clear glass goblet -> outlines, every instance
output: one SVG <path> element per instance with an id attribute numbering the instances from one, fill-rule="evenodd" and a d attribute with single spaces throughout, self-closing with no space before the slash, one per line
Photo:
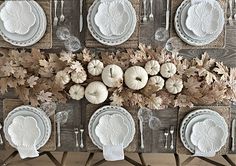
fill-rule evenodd
<path id="1" fill-rule="evenodd" d="M 149 120 L 149 127 L 153 130 L 157 130 L 161 127 L 161 123 L 160 119 L 154 116 L 151 116 Z"/>
<path id="2" fill-rule="evenodd" d="M 150 109 L 143 107 L 139 109 L 138 113 L 138 117 L 142 119 L 142 123 L 143 121 L 144 123 L 149 121 L 149 120 L 152 115 L 152 111 Z"/>
<path id="3" fill-rule="evenodd" d="M 65 47 L 68 51 L 73 52 L 77 51 L 81 49 L 81 44 L 80 40 L 76 37 L 74 36 L 70 36 L 70 38 L 64 42 Z"/>
<path id="4" fill-rule="evenodd" d="M 165 49 L 170 52 L 179 52 L 179 50 L 181 50 L 183 46 L 183 44 L 182 40 L 178 37 L 172 37 L 169 39 L 168 40 L 165 45 Z"/>
<path id="5" fill-rule="evenodd" d="M 56 30 L 56 34 L 57 38 L 64 41 L 64 40 L 68 40 L 70 37 L 71 36 L 70 33 L 69 29 L 65 27 L 60 27 Z"/>
<path id="6" fill-rule="evenodd" d="M 169 37 L 168 29 L 167 31 L 166 28 L 162 27 L 160 28 L 158 28 L 155 33 L 155 40 L 160 41 L 166 41 Z"/>
<path id="7" fill-rule="evenodd" d="M 57 104 L 54 102 L 45 102 L 41 104 L 40 107 L 46 114 L 48 117 L 49 117 L 54 114 L 57 108 Z"/>

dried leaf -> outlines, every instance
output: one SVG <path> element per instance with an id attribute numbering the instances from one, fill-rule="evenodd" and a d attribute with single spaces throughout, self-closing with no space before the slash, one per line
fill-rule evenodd
<path id="1" fill-rule="evenodd" d="M 37 96 L 37 99 L 42 102 L 48 102 L 52 101 L 52 97 L 51 99 L 52 95 L 52 93 L 50 92 L 46 92 L 43 90 L 41 91 L 40 92 Z"/>
<path id="2" fill-rule="evenodd" d="M 8 91 L 7 87 L 8 83 L 8 78 L 0 78 L 0 91 L 2 95 L 6 93 Z"/>
<path id="3" fill-rule="evenodd" d="M 110 104 L 112 105 L 119 106 L 123 106 L 124 99 L 119 95 L 115 93 L 113 93 L 109 99 L 111 100 Z"/>
<path id="4" fill-rule="evenodd" d="M 27 81 L 27 82 L 31 88 L 33 88 L 35 84 L 36 86 L 37 82 L 37 79 L 38 81 L 39 77 L 32 76 L 28 78 Z"/>
<path id="5" fill-rule="evenodd" d="M 229 70 L 227 66 L 224 66 L 222 62 L 216 62 L 216 67 L 212 70 L 215 72 L 220 75 L 221 75 L 221 79 L 220 80 L 226 81 L 228 79 L 229 75 L 228 72 L 229 74 Z"/>
<path id="6" fill-rule="evenodd" d="M 74 60 L 75 56 L 75 54 L 68 52 L 62 51 L 60 54 L 61 57 L 59 59 L 64 62 L 70 63 Z"/>

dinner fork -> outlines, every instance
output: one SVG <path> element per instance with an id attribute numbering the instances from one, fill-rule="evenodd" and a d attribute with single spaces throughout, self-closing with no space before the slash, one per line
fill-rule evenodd
<path id="1" fill-rule="evenodd" d="M 80 148 L 84 148 L 83 139 L 83 135 L 84 129 L 82 127 L 80 130 Z"/>
<path id="2" fill-rule="evenodd" d="M 76 139 L 75 142 L 76 147 L 79 147 L 78 139 L 79 129 L 78 128 L 74 128 L 75 138 Z"/>
<path id="3" fill-rule="evenodd" d="M 174 126 L 171 126 L 170 129 L 171 138 L 171 142 L 170 149 L 172 149 L 173 151 L 174 147 Z"/>
<path id="4" fill-rule="evenodd" d="M 153 0 L 150 0 L 150 11 L 149 18 L 152 22 L 154 20 L 153 9 Z"/>
<path id="5" fill-rule="evenodd" d="M 58 22 L 57 11 L 58 0 L 54 0 L 54 17 L 53 26 L 57 26 Z"/>
<path id="6" fill-rule="evenodd" d="M 167 129 L 166 129 L 164 133 L 165 139 L 165 144 L 164 148 L 167 149 L 168 145 L 167 141 L 168 143 L 168 137 L 169 133 Z"/>
<path id="7" fill-rule="evenodd" d="M 0 145 L 3 144 L 3 140 L 1 134 L 0 135 Z M 0 122 L 0 132 L 2 128 L 2 124 Z"/>
<path id="8" fill-rule="evenodd" d="M 228 17 L 228 21 L 230 26 L 233 26 L 233 0 L 229 0 L 229 4 L 230 16 Z"/>
<path id="9" fill-rule="evenodd" d="M 147 22 L 147 10 L 146 1 L 148 0 L 143 0 L 143 7 L 144 13 L 143 18 L 143 22 Z"/>
<path id="10" fill-rule="evenodd" d="M 64 14 L 63 10 L 64 12 L 64 0 L 61 0 L 61 9 L 60 22 L 64 22 L 65 18 Z"/>

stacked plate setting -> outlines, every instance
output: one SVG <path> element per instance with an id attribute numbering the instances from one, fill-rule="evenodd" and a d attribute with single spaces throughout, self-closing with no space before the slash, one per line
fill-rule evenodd
<path id="1" fill-rule="evenodd" d="M 104 144 L 105 145 L 114 145 L 123 144 L 123 148 L 125 148 L 132 142 L 135 132 L 135 124 L 133 119 L 131 115 L 128 111 L 121 107 L 113 106 L 104 106 L 96 111 L 92 116 L 90 119 L 88 127 L 89 135 L 92 141 L 98 148 L 103 149 Z"/>
<path id="2" fill-rule="evenodd" d="M 47 25 L 47 21 L 46 16 L 43 10 L 39 4 L 33 0 L 25 0 L 21 1 L 6 1 L 0 5 L 0 34 L 6 42 L 7 42 L 13 45 L 23 47 L 32 45 L 36 43 L 44 36 L 46 29 Z"/>
<path id="3" fill-rule="evenodd" d="M 196 46 L 203 46 L 208 44 L 216 40 L 223 30 L 224 26 L 224 12 L 221 6 L 217 0 L 184 0 L 178 8 L 176 12 L 174 23 L 175 23 L 175 28 L 178 35 L 183 41 L 191 45 Z"/>
<path id="4" fill-rule="evenodd" d="M 136 14 L 135 10 L 132 5 L 128 0 L 95 0 L 91 6 L 90 6 L 87 17 L 88 28 L 91 34 L 95 39 L 101 43 L 106 45 L 113 46 L 121 44 L 128 40 L 131 36 L 135 30 L 137 20 L 136 18 Z"/>
<path id="5" fill-rule="evenodd" d="M 40 134 L 36 141 L 35 145 L 37 150 L 39 149 L 46 144 L 50 137 L 51 133 L 51 122 L 50 120 L 45 113 L 41 110 L 31 106 L 21 106 L 14 109 L 9 113 L 4 121 L 4 127 L 3 129 L 5 136 L 6 139 L 12 147 L 17 148 L 17 146 L 13 143 L 11 134 L 9 132 L 9 125 L 10 127 L 13 123 L 13 120 L 18 117 L 20 117 L 31 118 L 35 120 L 37 124 L 38 129 L 39 127 Z M 28 130 L 24 131 L 27 132 L 31 130 L 30 127 L 32 126 L 28 126 Z"/>
<path id="6" fill-rule="evenodd" d="M 208 109 L 199 109 L 188 114 L 183 120 L 180 129 L 180 137 L 182 142 L 187 149 L 191 152 L 196 154 L 200 152 L 202 156 L 209 154 L 214 154 L 220 150 L 226 143 L 226 141 L 228 137 L 228 126 L 223 117 L 215 111 Z"/>

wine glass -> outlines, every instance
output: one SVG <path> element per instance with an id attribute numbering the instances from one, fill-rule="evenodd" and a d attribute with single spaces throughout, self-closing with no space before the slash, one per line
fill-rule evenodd
<path id="1" fill-rule="evenodd" d="M 139 109 L 138 113 L 138 117 L 141 117 L 142 118 L 142 122 L 148 122 L 150 118 L 152 115 L 152 111 L 149 109 L 145 107 L 143 107 Z"/>
<path id="2" fill-rule="evenodd" d="M 68 40 L 70 37 L 71 36 L 70 33 L 69 29 L 65 27 L 60 27 L 56 30 L 56 34 L 57 38 L 64 41 L 64 40 Z"/>
<path id="3" fill-rule="evenodd" d="M 54 114 L 57 108 L 57 106 L 55 102 L 45 102 L 41 104 L 40 107 L 46 114 L 48 117 L 49 117 Z"/>
<path id="4" fill-rule="evenodd" d="M 154 116 L 151 116 L 149 120 L 149 127 L 153 130 L 157 130 L 161 127 L 161 123 L 160 119 Z"/>
<path id="5" fill-rule="evenodd" d="M 64 44 L 66 49 L 71 52 L 73 52 L 77 51 L 81 49 L 81 45 L 80 41 L 77 37 L 73 36 L 70 36 L 70 38 L 66 40 L 65 40 Z"/>
<path id="6" fill-rule="evenodd" d="M 179 52 L 179 50 L 181 50 L 183 46 L 182 40 L 180 38 L 176 37 L 172 37 L 169 39 L 168 40 L 165 45 L 165 49 L 170 52 Z"/>
<path id="7" fill-rule="evenodd" d="M 160 28 L 158 28 L 155 33 L 155 40 L 160 41 L 166 41 L 169 37 L 168 29 L 167 31 L 166 28 L 162 27 Z"/>

